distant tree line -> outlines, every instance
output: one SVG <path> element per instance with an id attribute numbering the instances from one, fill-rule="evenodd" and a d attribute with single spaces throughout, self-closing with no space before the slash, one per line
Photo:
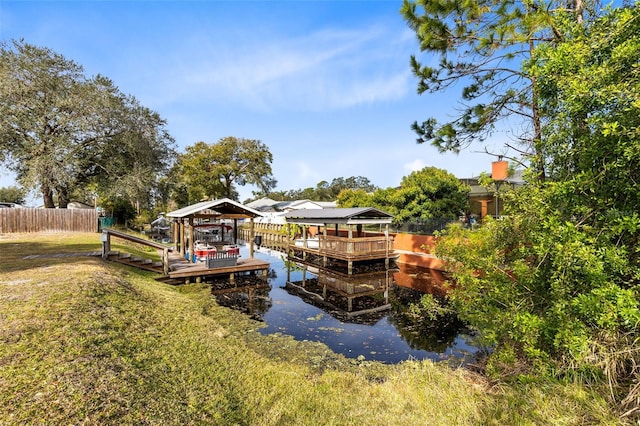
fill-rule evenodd
<path id="1" fill-rule="evenodd" d="M 306 199 L 317 201 L 335 201 L 340 193 L 344 190 L 360 190 L 367 193 L 372 192 L 379 188 L 370 182 L 368 178 L 360 176 L 353 176 L 347 178 L 339 177 L 333 179 L 330 183 L 324 180 L 318 183 L 315 188 L 311 187 L 300 189 L 293 189 L 285 191 L 271 191 L 265 195 L 277 201 L 288 201 Z M 260 193 L 255 193 L 254 196 L 258 196 L 263 195 Z"/>
<path id="2" fill-rule="evenodd" d="M 0 187 L 0 202 L 7 202 L 19 204 L 21 205 L 25 203 L 26 199 L 26 195 L 24 190 L 16 186 L 10 186 L 8 187 Z"/>

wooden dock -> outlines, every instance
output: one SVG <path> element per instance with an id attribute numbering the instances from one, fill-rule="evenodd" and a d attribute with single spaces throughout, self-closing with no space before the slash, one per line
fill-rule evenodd
<path id="1" fill-rule="evenodd" d="M 270 263 L 254 258 L 238 258 L 236 264 L 232 266 L 221 266 L 208 268 L 206 262 L 190 262 L 179 253 L 173 251 L 168 247 L 114 230 L 106 229 L 103 232 L 103 244 L 101 255 L 104 259 L 159 273 L 161 277 L 156 278 L 160 281 L 176 283 L 180 282 L 189 283 L 193 280 L 199 282 L 208 277 L 228 275 L 230 283 L 234 283 L 236 274 L 255 274 L 260 273 L 266 281 Z M 138 244 L 152 247 L 158 250 L 161 260 L 155 261 L 134 256 L 128 253 L 122 253 L 110 250 L 112 236 L 118 238 Z"/>
<path id="2" fill-rule="evenodd" d="M 250 274 L 259 272 L 266 281 L 270 263 L 254 258 L 238 258 L 237 265 L 233 266 L 228 266 L 208 268 L 205 262 L 200 262 L 192 263 L 185 259 L 178 253 L 170 253 L 169 258 L 169 272 L 166 277 L 173 280 L 182 280 L 186 283 L 190 283 L 193 278 L 198 283 L 204 278 L 212 276 L 229 275 L 229 282 L 234 282 L 236 274 Z"/>

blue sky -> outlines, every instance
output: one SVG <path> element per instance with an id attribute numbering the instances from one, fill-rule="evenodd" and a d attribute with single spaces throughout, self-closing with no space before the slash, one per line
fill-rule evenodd
<path id="1" fill-rule="evenodd" d="M 494 158 L 480 152 L 486 147 L 495 152 L 503 145 L 500 133 L 483 145 L 476 145 L 461 154 L 441 154 L 429 145 L 417 145 L 410 124 L 432 116 L 446 120 L 455 110 L 462 86 L 444 94 L 419 96 L 409 65 L 410 54 L 419 54 L 416 38 L 400 16 L 401 0 L 325 1 L 141 1 L 22 1 L 0 0 L 0 40 L 23 39 L 29 43 L 49 48 L 83 66 L 87 75 L 102 74 L 113 80 L 122 92 L 133 96 L 166 119 L 180 151 L 198 141 L 213 143 L 226 136 L 258 139 L 268 146 L 274 158 L 272 165 L 279 190 L 301 189 L 340 177 L 363 176 L 379 187 L 398 186 L 403 176 L 429 165 L 444 169 L 460 177 L 471 177 L 489 169 Z M 0 170 L 0 186 L 12 185 L 12 177 Z M 250 196 L 252 187 L 240 188 L 241 201 Z"/>

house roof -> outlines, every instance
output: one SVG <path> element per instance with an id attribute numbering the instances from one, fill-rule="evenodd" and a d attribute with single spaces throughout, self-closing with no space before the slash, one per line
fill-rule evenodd
<path id="1" fill-rule="evenodd" d="M 283 215 L 288 223 L 307 224 L 387 224 L 392 222 L 393 216 L 378 209 L 367 207 L 361 208 L 336 208 L 295 210 Z"/>
<path id="2" fill-rule="evenodd" d="M 284 211 L 305 208 L 336 208 L 336 201 L 315 201 L 307 199 L 282 201 L 276 201 L 265 197 L 246 204 L 246 206 L 250 207 L 262 212 L 273 211 Z"/>
<path id="3" fill-rule="evenodd" d="M 260 212 L 228 198 L 221 199 L 205 201 L 198 203 L 167 213 L 165 216 L 175 218 L 183 218 L 197 215 L 201 217 L 206 216 L 210 217 L 231 218 L 252 218 L 263 215 Z"/>
<path id="4" fill-rule="evenodd" d="M 246 204 L 245 205 L 245 206 L 258 210 L 262 209 L 266 207 L 270 207 L 277 203 L 278 202 L 268 197 L 264 197 L 257 200 L 252 201 Z"/>

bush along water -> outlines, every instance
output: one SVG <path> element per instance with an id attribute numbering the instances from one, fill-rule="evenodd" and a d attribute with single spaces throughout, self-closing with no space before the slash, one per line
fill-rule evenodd
<path id="1" fill-rule="evenodd" d="M 624 220 L 580 221 L 553 206 L 567 191 L 567 184 L 549 183 L 542 186 L 532 186 L 510 195 L 510 214 L 500 220 L 487 219 L 482 227 L 473 231 L 454 224 L 442 234 L 437 247 L 437 255 L 444 259 L 455 283 L 450 298 L 460 317 L 476 329 L 484 344 L 495 348 L 486 361 L 486 373 L 495 378 L 529 375 L 562 378 L 588 383 L 607 382 L 612 396 L 627 416 L 638 417 L 640 368 L 640 315 L 638 250 L 631 244 L 638 235 L 637 231 L 629 232 L 628 223 L 640 224 L 637 214 Z"/>

